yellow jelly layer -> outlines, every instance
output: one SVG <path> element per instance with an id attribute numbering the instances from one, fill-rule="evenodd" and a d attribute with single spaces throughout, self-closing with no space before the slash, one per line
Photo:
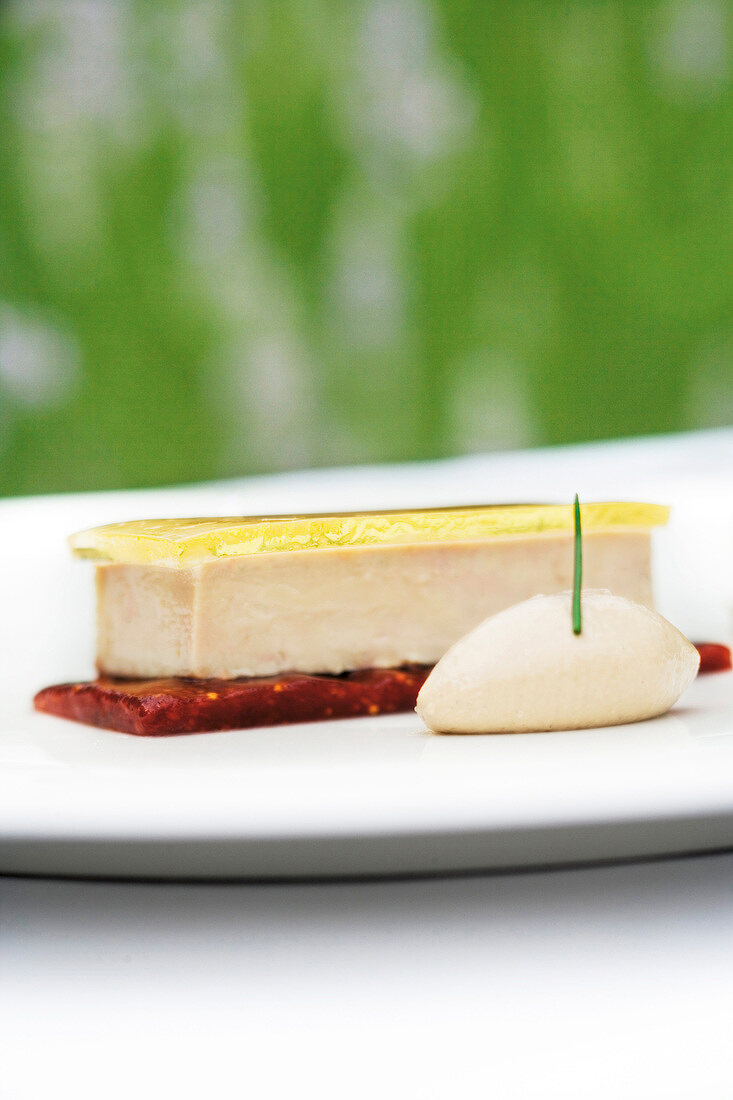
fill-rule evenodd
<path id="1" fill-rule="evenodd" d="M 80 532 L 69 539 L 75 555 L 99 562 L 185 566 L 214 559 L 284 551 L 476 540 L 499 537 L 530 536 L 573 529 L 572 505 L 501 505 L 400 511 L 284 516 L 143 520 L 108 525 Z M 582 530 L 642 529 L 667 523 L 669 509 L 660 505 L 626 502 L 588 503 L 581 506 Z"/>

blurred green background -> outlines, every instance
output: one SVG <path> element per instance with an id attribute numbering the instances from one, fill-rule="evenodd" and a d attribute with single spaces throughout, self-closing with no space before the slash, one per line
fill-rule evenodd
<path id="1" fill-rule="evenodd" d="M 442 0 L 138 3 L 119 0 L 25 0 L 0 6 L 0 494 L 140 486 L 294 467 L 415 458 L 733 423 L 731 7 L 722 0 L 678 0 L 662 3 Z"/>

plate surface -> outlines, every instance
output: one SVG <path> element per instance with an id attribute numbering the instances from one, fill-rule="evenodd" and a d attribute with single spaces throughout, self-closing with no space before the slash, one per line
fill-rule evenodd
<path id="1" fill-rule="evenodd" d="M 610 729 L 557 734 L 439 738 L 427 733 L 415 714 L 163 739 L 134 738 L 35 714 L 29 707 L 34 690 L 47 683 L 92 675 L 93 589 L 91 568 L 71 561 L 63 539 L 71 531 L 105 522 L 145 516 L 441 505 L 472 500 L 570 499 L 577 488 L 583 499 L 646 499 L 674 505 L 673 520 L 655 548 L 660 609 L 697 640 L 731 640 L 733 517 L 733 433 L 720 433 L 457 460 L 417 466 L 306 473 L 173 490 L 40 498 L 0 503 L 1 606 L 0 629 L 0 871 L 24 873 L 172 877 L 288 877 L 450 871 L 624 857 L 733 847 L 733 674 L 701 677 L 669 715 L 654 721 Z"/>

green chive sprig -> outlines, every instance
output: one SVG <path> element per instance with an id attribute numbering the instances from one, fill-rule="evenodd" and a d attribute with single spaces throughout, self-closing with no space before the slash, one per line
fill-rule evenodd
<path id="1" fill-rule="evenodd" d="M 579 498 L 576 493 L 574 503 L 574 568 L 572 610 L 572 625 L 574 634 L 579 635 L 582 629 L 581 616 L 582 555 L 581 524 Z"/>

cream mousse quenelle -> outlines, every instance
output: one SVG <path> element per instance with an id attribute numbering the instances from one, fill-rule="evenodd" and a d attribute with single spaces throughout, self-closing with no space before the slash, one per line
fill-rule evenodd
<path id="1" fill-rule="evenodd" d="M 443 733 L 505 733 L 536 732 L 617 725 L 655 717 L 669 710 L 696 676 L 700 660 L 698 651 L 671 623 L 647 607 L 605 590 L 587 590 L 582 593 L 582 633 L 572 632 L 572 592 L 537 596 L 488 618 L 458 642 L 439 661 L 419 692 L 416 711 L 431 730 Z"/>

